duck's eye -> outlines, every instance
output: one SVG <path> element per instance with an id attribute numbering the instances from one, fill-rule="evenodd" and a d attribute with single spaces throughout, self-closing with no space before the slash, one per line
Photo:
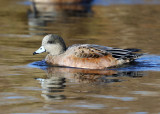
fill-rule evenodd
<path id="1" fill-rule="evenodd" d="M 52 44 L 55 42 L 53 41 L 49 41 L 46 43 Z"/>

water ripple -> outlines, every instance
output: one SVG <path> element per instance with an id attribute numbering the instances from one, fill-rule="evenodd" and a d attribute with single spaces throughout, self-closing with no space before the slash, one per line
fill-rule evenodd
<path id="1" fill-rule="evenodd" d="M 120 68 L 119 68 L 116 70 L 123 71 L 160 71 L 160 56 L 156 55 L 148 55 L 144 56 L 136 60 L 135 63 L 134 63 L 131 65 L 126 67 Z"/>
<path id="2" fill-rule="evenodd" d="M 114 99 L 124 101 L 135 101 L 137 99 L 133 97 L 117 97 L 110 95 L 88 95 L 90 96 L 98 98 L 103 98 L 110 99 Z"/>

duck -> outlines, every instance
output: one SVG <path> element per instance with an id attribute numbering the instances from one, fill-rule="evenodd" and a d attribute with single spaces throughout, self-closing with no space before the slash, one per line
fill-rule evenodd
<path id="1" fill-rule="evenodd" d="M 139 49 L 130 48 L 126 49 L 117 48 L 104 46 L 93 44 L 74 44 L 68 47 L 66 47 L 66 45 L 63 39 L 60 35 L 54 34 L 48 34 L 43 38 L 41 47 L 36 51 L 32 54 L 34 55 L 39 54 L 45 52 L 49 53 L 48 54 L 45 59 L 45 61 L 48 65 L 55 66 L 71 67 L 75 68 L 94 69 L 103 69 L 120 66 L 121 65 L 132 62 L 141 56 L 143 55 L 139 53 L 135 53 L 139 51 Z"/>

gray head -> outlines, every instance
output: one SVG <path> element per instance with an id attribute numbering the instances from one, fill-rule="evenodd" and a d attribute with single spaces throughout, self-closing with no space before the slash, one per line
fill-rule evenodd
<path id="1" fill-rule="evenodd" d="M 45 52 L 49 52 L 47 53 L 54 55 L 58 55 L 64 53 L 65 50 L 66 52 L 66 46 L 63 39 L 58 35 L 52 34 L 48 34 L 50 35 L 46 35 L 43 39 L 42 42 L 42 46 L 36 51 L 33 53 L 33 55 Z"/>

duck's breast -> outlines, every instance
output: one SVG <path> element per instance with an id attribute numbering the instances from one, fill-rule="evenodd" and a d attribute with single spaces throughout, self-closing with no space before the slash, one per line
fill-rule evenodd
<path id="1" fill-rule="evenodd" d="M 110 55 L 105 56 L 97 58 L 80 58 L 73 55 L 69 55 L 71 56 L 64 56 L 60 58 L 57 58 L 57 62 L 53 63 L 61 66 L 65 66 L 74 67 L 81 68 L 96 69 L 102 69 L 113 66 L 118 65 L 118 64 L 117 60 Z"/>

